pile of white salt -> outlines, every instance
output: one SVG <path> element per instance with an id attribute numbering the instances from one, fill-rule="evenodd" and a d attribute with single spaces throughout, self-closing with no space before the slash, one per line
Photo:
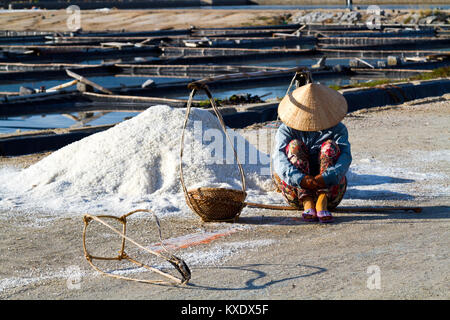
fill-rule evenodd
<path id="1" fill-rule="evenodd" d="M 179 166 L 180 138 L 186 110 L 160 105 L 151 107 L 137 116 L 121 123 L 108 130 L 90 136 L 66 146 L 26 169 L 20 171 L 14 170 L 1 174 L 5 181 L 0 185 L 1 209 L 61 214 L 102 213 L 122 214 L 137 208 L 145 208 L 157 210 L 158 214 L 188 213 L 181 187 Z M 240 177 L 232 149 L 223 132 L 216 117 L 208 111 L 194 108 L 191 113 L 185 135 L 183 162 L 184 179 L 188 188 L 195 187 L 226 187 L 241 189 Z M 233 140 L 245 173 L 249 195 L 264 195 L 271 187 L 270 178 L 268 174 L 268 155 L 260 152 L 241 136 L 232 130 L 227 129 Z"/>

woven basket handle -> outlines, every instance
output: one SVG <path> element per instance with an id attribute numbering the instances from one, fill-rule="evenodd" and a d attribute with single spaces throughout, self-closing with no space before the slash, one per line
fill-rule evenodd
<path id="1" fill-rule="evenodd" d="M 189 117 L 190 112 L 193 98 L 197 90 L 196 88 L 193 88 L 191 92 L 187 103 L 186 112 L 185 118 L 182 131 L 180 146 L 180 162 L 179 166 L 180 172 L 180 180 L 184 193 L 186 197 L 187 201 L 191 201 L 189 196 L 188 195 L 187 189 L 185 185 L 184 178 L 183 170 L 182 159 L 184 148 L 184 141 L 185 131 Z"/>
<path id="2" fill-rule="evenodd" d="M 240 175 L 242 187 L 242 191 L 246 192 L 246 186 L 245 175 L 232 141 L 227 132 L 226 126 L 222 116 L 216 105 L 211 93 L 208 87 L 204 84 L 199 87 L 205 91 L 210 101 L 212 107 L 227 138 L 227 139 L 231 146 L 234 154 L 235 159 L 237 163 Z M 186 114 L 181 137 L 180 150 L 180 179 L 182 186 L 184 192 L 186 196 L 188 195 L 186 186 L 185 186 L 183 170 L 182 159 L 184 148 L 184 138 L 188 120 L 191 109 L 192 103 L 193 98 L 199 88 L 198 84 L 191 86 L 192 90 L 190 94 L 189 99 L 187 103 Z M 187 197 L 189 202 L 191 200 Z"/>

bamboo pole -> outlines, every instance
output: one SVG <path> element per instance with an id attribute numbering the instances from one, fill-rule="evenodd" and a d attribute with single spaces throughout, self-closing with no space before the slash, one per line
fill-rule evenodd
<path id="1" fill-rule="evenodd" d="M 125 68 L 140 68 L 144 69 L 149 68 L 158 68 L 162 69 L 167 68 L 167 69 L 186 68 L 190 68 L 200 70 L 213 70 L 220 69 L 218 70 L 237 69 L 245 69 L 268 70 L 289 70 L 289 68 L 283 67 L 262 66 L 230 65 L 179 65 L 173 64 L 169 65 L 153 64 L 115 64 L 116 67 Z"/>
<path id="2" fill-rule="evenodd" d="M 336 212 L 346 213 L 355 212 L 382 212 L 403 211 L 412 211 L 416 213 L 422 212 L 422 207 L 365 207 L 355 206 L 357 207 L 340 207 L 331 211 Z M 245 202 L 246 206 L 250 207 L 266 209 L 277 210 L 294 211 L 298 211 L 299 209 L 295 207 L 282 205 L 274 205 Z"/>
<path id="3" fill-rule="evenodd" d="M 365 65 L 369 66 L 371 69 L 375 69 L 375 67 L 371 64 L 364 60 L 359 58 L 356 58 L 354 59 L 364 64 Z"/>
<path id="4" fill-rule="evenodd" d="M 50 92 L 51 92 L 60 90 L 71 86 L 76 84 L 79 81 L 77 80 L 72 80 L 72 81 L 61 84 L 50 88 L 45 91 Z"/>
<path id="5" fill-rule="evenodd" d="M 178 99 L 165 98 L 153 97 L 134 96 L 122 95 L 106 95 L 97 93 L 89 92 L 83 92 L 82 94 L 85 96 L 101 99 L 114 100 L 128 101 L 133 100 L 131 101 L 148 102 L 162 103 L 175 104 L 186 104 L 188 100 Z M 197 101 L 193 101 L 194 103 L 198 103 L 201 101 L 195 100 Z"/>
<path id="6" fill-rule="evenodd" d="M 95 83 L 76 73 L 71 71 L 68 69 L 66 69 L 66 73 L 71 77 L 76 79 L 77 80 L 93 87 L 105 93 L 112 95 L 114 93 L 109 90 Z"/>

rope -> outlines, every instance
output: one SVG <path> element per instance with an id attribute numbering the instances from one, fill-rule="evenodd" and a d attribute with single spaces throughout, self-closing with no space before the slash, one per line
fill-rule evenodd
<path id="1" fill-rule="evenodd" d="M 191 201 L 191 199 L 188 195 L 188 193 L 187 189 L 185 185 L 184 178 L 182 162 L 182 158 L 184 149 L 183 150 L 185 132 L 185 128 L 186 128 L 189 117 L 189 115 L 191 108 L 193 97 L 194 97 L 197 90 L 196 88 L 193 88 L 190 94 L 187 104 L 187 108 L 181 137 L 180 148 L 180 162 L 179 166 L 180 172 L 180 180 L 186 200 L 189 202 L 189 206 L 193 208 L 193 205 Z"/>
<path id="2" fill-rule="evenodd" d="M 85 214 L 83 218 L 84 222 L 84 226 L 82 238 L 85 257 L 89 264 L 97 271 L 103 274 L 114 278 L 152 284 L 177 284 L 184 285 L 190 280 L 191 276 L 190 270 L 184 261 L 170 253 L 164 245 L 163 243 L 160 224 L 156 215 L 149 210 L 139 209 L 138 210 L 132 211 L 120 217 L 105 215 L 93 216 L 95 215 Z M 126 227 L 127 217 L 137 212 L 150 212 L 154 216 L 158 230 L 159 237 L 162 249 L 164 250 L 165 254 L 148 249 L 126 235 Z M 117 257 L 100 257 L 89 254 L 86 243 L 86 238 L 87 228 L 92 219 L 102 224 L 122 237 L 121 249 Z M 145 268 L 171 280 L 170 282 L 161 280 L 149 280 L 132 278 L 113 274 L 106 272 L 94 265 L 93 260 L 116 260 L 120 261 L 125 259 L 139 266 Z M 160 270 L 147 265 L 132 258 L 125 253 L 125 240 L 127 240 L 139 248 L 151 254 L 161 258 L 167 261 L 173 265 L 181 275 L 183 279 L 180 279 Z M 114 219 L 122 223 L 122 232 L 116 229 L 104 221 L 104 218 Z"/>

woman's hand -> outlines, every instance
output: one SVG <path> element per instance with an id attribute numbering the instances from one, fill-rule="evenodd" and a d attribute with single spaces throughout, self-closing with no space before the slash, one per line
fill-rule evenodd
<path id="1" fill-rule="evenodd" d="M 304 189 L 310 189 L 312 190 L 317 189 L 317 185 L 313 176 L 307 175 L 301 180 L 300 187 Z"/>
<path id="2" fill-rule="evenodd" d="M 321 174 L 314 176 L 314 181 L 315 183 L 318 187 L 318 189 L 322 189 L 327 187 L 324 180 L 323 176 Z"/>
<path id="3" fill-rule="evenodd" d="M 300 184 L 300 188 L 314 190 L 326 188 L 326 184 L 321 174 L 318 175 L 314 177 L 310 175 L 306 175 L 302 180 Z"/>

